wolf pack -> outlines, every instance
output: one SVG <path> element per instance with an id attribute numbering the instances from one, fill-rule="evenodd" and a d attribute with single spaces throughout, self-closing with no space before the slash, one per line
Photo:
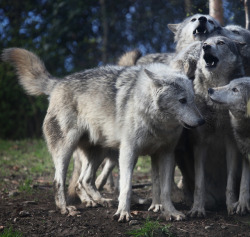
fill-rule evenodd
<path id="1" fill-rule="evenodd" d="M 119 166 L 119 188 L 118 208 L 113 218 L 121 222 L 127 222 L 131 219 L 130 204 L 133 198 L 132 185 L 133 170 L 139 156 L 149 155 L 151 159 L 152 173 L 152 201 L 148 211 L 161 212 L 166 220 L 184 220 L 187 215 L 174 207 L 171 195 L 175 166 L 178 166 L 182 174 L 182 180 L 178 185 L 185 195 L 185 199 L 192 202 L 191 210 L 186 214 L 191 217 L 204 217 L 207 209 L 217 209 L 222 206 L 226 207 L 229 215 L 235 214 L 242 215 L 250 213 L 250 31 L 235 25 L 222 26 L 210 15 L 196 14 L 177 24 L 168 24 L 168 28 L 175 34 L 176 51 L 172 53 L 156 53 L 143 56 L 139 50 L 133 50 L 122 55 L 119 59 L 117 65 L 109 65 L 81 71 L 62 78 L 53 77 L 46 69 L 40 58 L 31 52 L 21 48 L 7 48 L 2 51 L 2 60 L 11 63 L 15 68 L 20 84 L 29 95 L 46 95 L 50 101 L 43 125 L 43 131 L 47 146 L 52 156 L 55 168 L 54 187 L 56 208 L 63 214 L 74 215 L 79 212 L 71 202 L 77 197 L 88 207 L 99 205 L 108 207 L 114 204 L 114 200 L 103 197 L 100 191 L 106 182 L 111 178 L 113 167 Z M 67 194 L 65 184 L 68 166 L 72 155 L 74 159 L 74 168 Z M 105 159 L 101 174 L 96 178 L 96 172 Z M 139 202 L 144 200 L 137 198 Z"/>

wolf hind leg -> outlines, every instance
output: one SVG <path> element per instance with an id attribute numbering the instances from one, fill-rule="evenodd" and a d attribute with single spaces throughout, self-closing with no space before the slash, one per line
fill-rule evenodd
<path id="1" fill-rule="evenodd" d="M 82 166 L 81 174 L 77 182 L 77 190 L 82 190 L 81 191 L 82 193 L 84 189 L 86 193 L 91 199 L 94 203 L 97 203 L 103 206 L 112 206 L 113 204 L 113 200 L 104 198 L 102 196 L 95 186 L 95 182 L 96 172 L 101 163 L 104 159 L 104 149 L 98 146 L 91 146 L 89 147 L 80 147 L 82 155 L 80 156 L 85 157 L 86 161 L 84 163 L 86 164 Z M 78 191 L 79 195 L 81 193 Z"/>
<path id="2" fill-rule="evenodd" d="M 236 213 L 240 215 L 245 215 L 250 212 L 250 167 L 248 162 L 244 157 L 242 166 L 242 172 L 240 188 L 239 200 L 238 201 L 236 204 Z"/>

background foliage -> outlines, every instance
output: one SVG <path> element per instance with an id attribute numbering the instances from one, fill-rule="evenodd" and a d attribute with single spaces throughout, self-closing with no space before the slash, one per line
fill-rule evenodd
<path id="1" fill-rule="evenodd" d="M 109 63 L 115 63 L 119 56 L 126 51 L 137 47 L 144 53 L 174 51 L 173 35 L 167 28 L 167 23 L 178 23 L 188 16 L 198 12 L 208 14 L 208 1 L 202 0 L 187 0 L 183 1 L 171 0 L 129 0 L 125 1 L 103 0 L 98 1 L 92 0 L 81 1 L 77 0 L 27 0 L 23 1 L 9 0 L 0 0 L 0 50 L 9 47 L 21 47 L 32 51 L 37 54 L 43 59 L 48 70 L 53 76 L 62 76 L 77 71 Z M 40 136 L 42 123 L 47 107 L 47 97 L 31 97 L 26 95 L 18 84 L 14 71 L 9 65 L 0 62 L 0 137 L 12 139 Z M 244 7 L 242 1 L 224 1 L 224 8 L 225 24 L 233 23 L 244 26 Z"/>

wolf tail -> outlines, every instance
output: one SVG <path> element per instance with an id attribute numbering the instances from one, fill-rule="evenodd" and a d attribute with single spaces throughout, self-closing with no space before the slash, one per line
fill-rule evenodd
<path id="1" fill-rule="evenodd" d="M 120 66 L 131 66 L 135 65 L 137 61 L 142 55 L 142 53 L 137 49 L 130 51 L 122 55 L 119 59 L 117 64 Z"/>
<path id="2" fill-rule="evenodd" d="M 33 53 L 21 48 L 8 48 L 3 50 L 2 57 L 3 61 L 11 63 L 16 70 L 19 80 L 19 82 L 23 87 L 28 94 L 33 95 L 40 95 L 42 94 L 49 95 L 58 81 L 58 79 L 52 77 L 46 69 L 44 63 L 39 59 L 40 58 Z"/>

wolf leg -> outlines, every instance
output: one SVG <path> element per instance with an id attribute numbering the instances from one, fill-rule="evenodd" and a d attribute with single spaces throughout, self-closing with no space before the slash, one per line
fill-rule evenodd
<path id="1" fill-rule="evenodd" d="M 135 149 L 133 149 L 133 145 L 126 141 L 122 141 L 120 147 L 119 165 L 120 173 L 120 186 L 119 203 L 117 212 L 114 215 L 114 219 L 118 219 L 118 222 L 127 222 L 131 219 L 130 208 L 131 193 L 132 187 L 132 177 L 134 164 L 138 156 L 135 152 Z"/>
<path id="2" fill-rule="evenodd" d="M 185 215 L 183 213 L 176 210 L 172 202 L 171 198 L 172 180 L 174 172 L 175 164 L 174 153 L 172 152 L 163 152 L 159 154 L 158 163 L 159 171 L 160 185 L 161 191 L 160 189 L 160 194 L 163 212 L 164 217 L 168 220 L 183 220 L 185 219 Z"/>
<path id="3" fill-rule="evenodd" d="M 239 199 L 237 203 L 236 212 L 236 213 L 240 215 L 244 215 L 248 212 L 250 212 L 250 167 L 248 162 L 244 157 L 242 167 L 242 172 L 240 190 Z"/>
<path id="4" fill-rule="evenodd" d="M 95 183 L 98 190 L 102 190 L 104 185 L 106 184 L 108 179 L 110 179 L 110 175 L 112 178 L 112 171 L 116 164 L 117 164 L 118 156 L 116 160 L 108 158 L 106 160 L 105 164 L 101 173 L 96 180 L 96 182 Z M 110 191 L 112 191 L 112 180 L 110 186 Z M 114 184 L 113 185 L 114 187 Z"/>
<path id="5" fill-rule="evenodd" d="M 55 168 L 54 186 L 55 196 L 55 202 L 57 207 L 61 212 L 63 214 L 68 214 L 73 215 L 75 211 L 75 207 L 68 206 L 66 205 L 65 190 L 65 184 L 67 171 L 70 159 L 74 150 L 76 147 L 79 140 L 80 135 L 77 129 L 72 127 L 66 131 L 61 125 L 57 116 L 53 115 L 53 109 L 52 112 L 48 110 L 48 112 L 44 120 L 43 129 L 44 134 L 47 144 L 49 150 L 52 156 Z"/>
<path id="6" fill-rule="evenodd" d="M 82 167 L 82 170 L 78 181 L 77 184 L 78 189 L 82 190 L 83 187 L 86 192 L 87 194 L 94 202 L 104 206 L 111 206 L 112 204 L 112 199 L 106 199 L 101 196 L 100 192 L 96 189 L 95 184 L 95 178 L 96 172 L 97 170 L 104 158 L 103 150 L 101 147 L 93 146 L 92 146 L 87 148 L 86 147 L 82 147 L 82 153 L 84 153 L 80 156 L 85 156 L 87 160 L 86 165 L 87 166 Z"/>
<path id="7" fill-rule="evenodd" d="M 159 158 L 158 156 L 154 156 L 152 157 L 151 157 L 152 175 L 152 203 L 148 210 L 150 211 L 157 212 L 161 211 L 162 209 L 162 207 L 160 197 L 160 189 L 159 168 Z"/>
<path id="8" fill-rule="evenodd" d="M 227 171 L 227 177 L 226 196 L 226 203 L 229 216 L 234 214 L 236 210 L 237 196 L 235 192 L 236 192 L 236 185 L 235 180 L 236 182 L 237 168 L 237 162 L 239 158 L 237 155 L 237 150 L 235 142 L 229 141 L 226 146 L 226 151 Z"/>
<path id="9" fill-rule="evenodd" d="M 195 175 L 195 182 L 194 199 L 192 208 L 189 212 L 188 215 L 192 217 L 204 217 L 205 215 L 205 186 L 204 167 L 204 163 L 206 156 L 206 146 L 199 146 L 201 145 L 194 147 L 194 155 Z"/>
<path id="10" fill-rule="evenodd" d="M 72 193 L 78 196 L 83 204 L 87 207 L 96 207 L 98 204 L 92 200 L 92 199 L 86 192 L 83 186 L 78 184 L 80 183 L 78 181 L 82 172 L 84 175 L 88 166 L 88 161 L 81 149 L 78 148 L 74 153 L 73 155 L 74 161 L 74 168 L 72 176 L 68 190 L 69 196 L 69 198 L 72 198 Z"/>

